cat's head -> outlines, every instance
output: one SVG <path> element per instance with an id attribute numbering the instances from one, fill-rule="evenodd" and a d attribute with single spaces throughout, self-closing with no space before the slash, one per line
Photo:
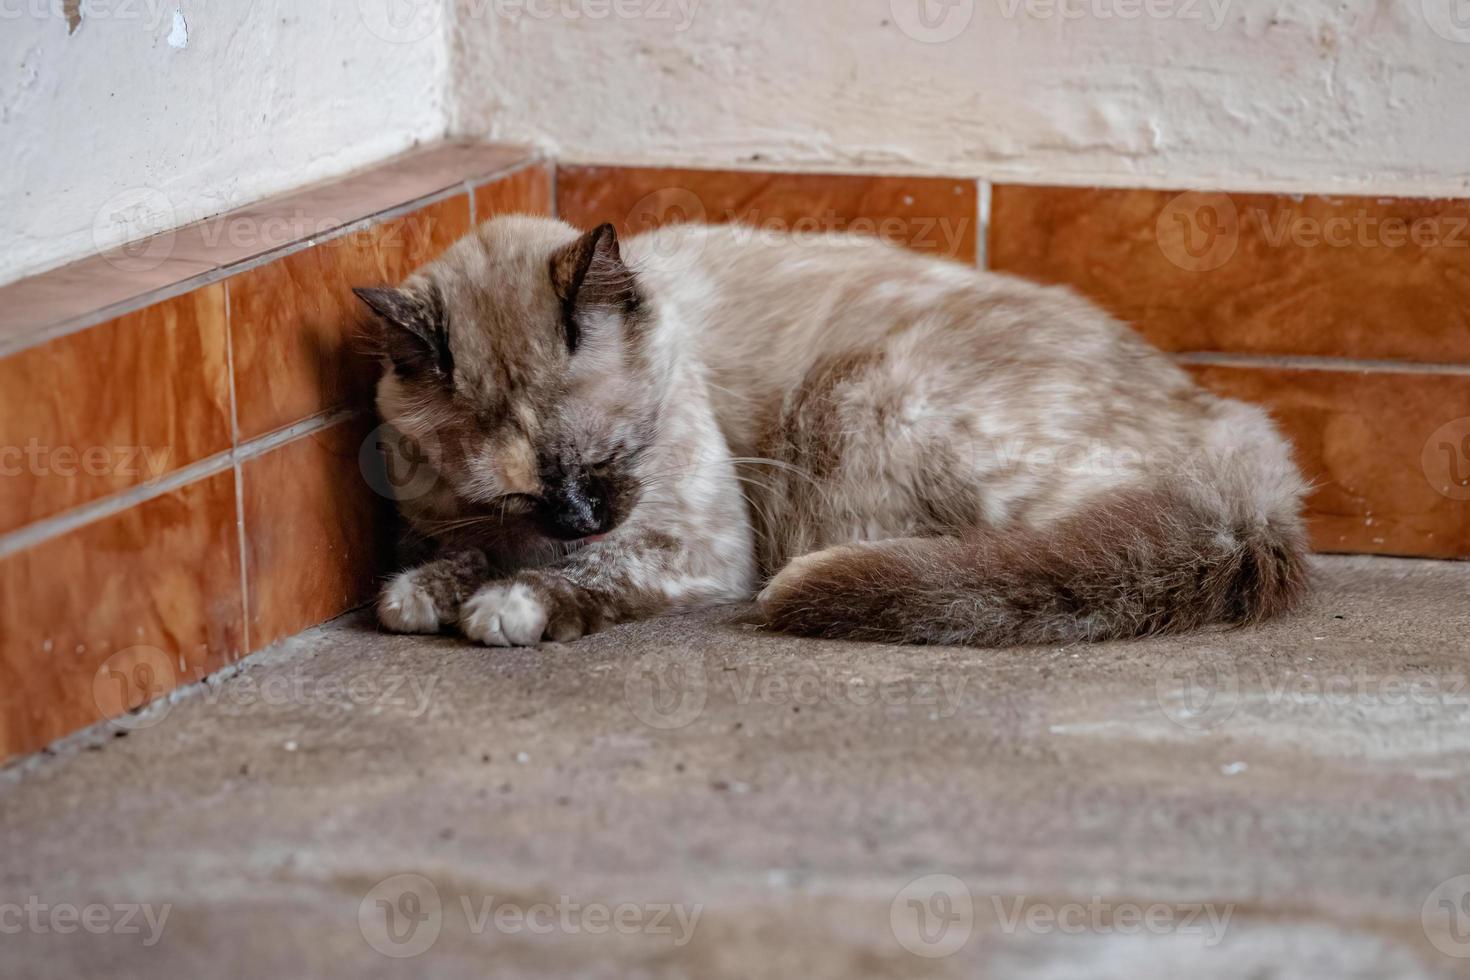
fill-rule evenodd
<path id="1" fill-rule="evenodd" d="M 659 394 L 643 351 L 650 312 L 635 276 L 623 261 L 614 227 L 608 224 L 584 234 L 558 221 L 517 216 L 491 220 L 397 288 L 357 289 L 356 293 L 377 315 L 383 369 L 376 395 L 381 418 L 420 449 L 463 509 L 504 514 L 506 522 L 556 540 L 576 540 L 608 533 L 624 519 L 637 501 L 640 487 L 633 469 L 654 435 Z"/>

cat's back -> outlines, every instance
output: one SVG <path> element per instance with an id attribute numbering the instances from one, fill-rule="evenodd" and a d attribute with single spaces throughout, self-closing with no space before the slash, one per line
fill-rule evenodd
<path id="1" fill-rule="evenodd" d="M 923 346 L 932 359 L 967 374 L 998 364 L 1027 364 L 1051 372 L 1073 370 L 1099 377 L 1112 369 L 1137 376 L 1141 366 L 1167 387 L 1185 383 L 1182 374 L 1128 328 L 1070 291 L 981 270 L 971 265 L 926 255 L 876 238 L 841 234 L 800 234 L 738 225 L 716 226 L 684 224 L 645 233 L 628 242 L 626 252 L 637 275 L 672 312 L 671 330 L 688 332 L 702 359 L 720 375 L 733 371 L 784 388 L 817 365 L 880 345 Z"/>

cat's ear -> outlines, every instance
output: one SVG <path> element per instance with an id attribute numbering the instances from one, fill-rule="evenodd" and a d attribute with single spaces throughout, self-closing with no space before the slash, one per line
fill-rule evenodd
<path id="1" fill-rule="evenodd" d="M 553 286 L 562 303 L 564 328 L 569 351 L 575 353 L 581 342 L 583 332 L 597 315 L 630 316 L 638 310 L 639 295 L 633 275 L 623 262 L 615 229 L 612 224 L 603 224 L 556 252 L 551 258 L 550 271 Z"/>
<path id="2" fill-rule="evenodd" d="M 383 353 L 390 359 L 401 374 L 411 376 L 433 371 L 448 376 L 452 374 L 453 365 L 449 350 L 444 304 L 437 288 L 431 284 L 420 288 L 354 288 L 352 292 L 375 313 L 383 326 L 381 340 Z"/>

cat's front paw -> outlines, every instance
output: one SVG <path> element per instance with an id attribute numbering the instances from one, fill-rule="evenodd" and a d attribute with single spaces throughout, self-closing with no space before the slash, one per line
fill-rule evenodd
<path id="1" fill-rule="evenodd" d="M 550 617 L 549 603 L 534 589 L 524 581 L 488 585 L 465 602 L 460 611 L 460 627 L 466 637 L 481 644 L 498 647 L 535 646 L 543 639 Z"/>
<path id="2" fill-rule="evenodd" d="M 377 606 L 378 618 L 383 627 L 392 632 L 408 634 L 434 634 L 440 630 L 442 623 L 436 603 L 430 592 L 419 583 L 413 570 L 398 575 L 385 587 L 380 595 Z"/>
<path id="3" fill-rule="evenodd" d="M 487 585 L 463 604 L 459 611 L 460 629 L 470 639 L 491 647 L 534 646 L 543 641 L 570 642 L 596 630 L 609 621 L 586 591 L 557 575 L 534 571 L 522 573 L 513 580 Z"/>

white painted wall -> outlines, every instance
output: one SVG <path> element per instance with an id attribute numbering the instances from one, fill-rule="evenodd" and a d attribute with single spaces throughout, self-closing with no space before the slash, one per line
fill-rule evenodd
<path id="1" fill-rule="evenodd" d="M 1045 182 L 1462 195 L 1470 181 L 1470 2 L 1456 0 L 453 0 L 454 129 L 465 134 L 538 142 L 569 159 L 927 172 Z"/>
<path id="2" fill-rule="evenodd" d="M 1457 0 L 0 0 L 0 282 L 364 165 L 446 132 L 539 144 L 569 160 L 937 173 L 1042 182 L 1463 195 L 1470 186 L 1470 10 Z M 73 32 L 65 12 L 74 5 L 82 16 Z"/>
<path id="3" fill-rule="evenodd" d="M 441 0 L 54 0 L 0 0 L 0 281 L 11 280 L 132 238 L 197 219 L 367 164 L 443 134 L 446 127 L 447 41 Z M 81 17 L 73 30 L 66 13 L 74 6 Z"/>

